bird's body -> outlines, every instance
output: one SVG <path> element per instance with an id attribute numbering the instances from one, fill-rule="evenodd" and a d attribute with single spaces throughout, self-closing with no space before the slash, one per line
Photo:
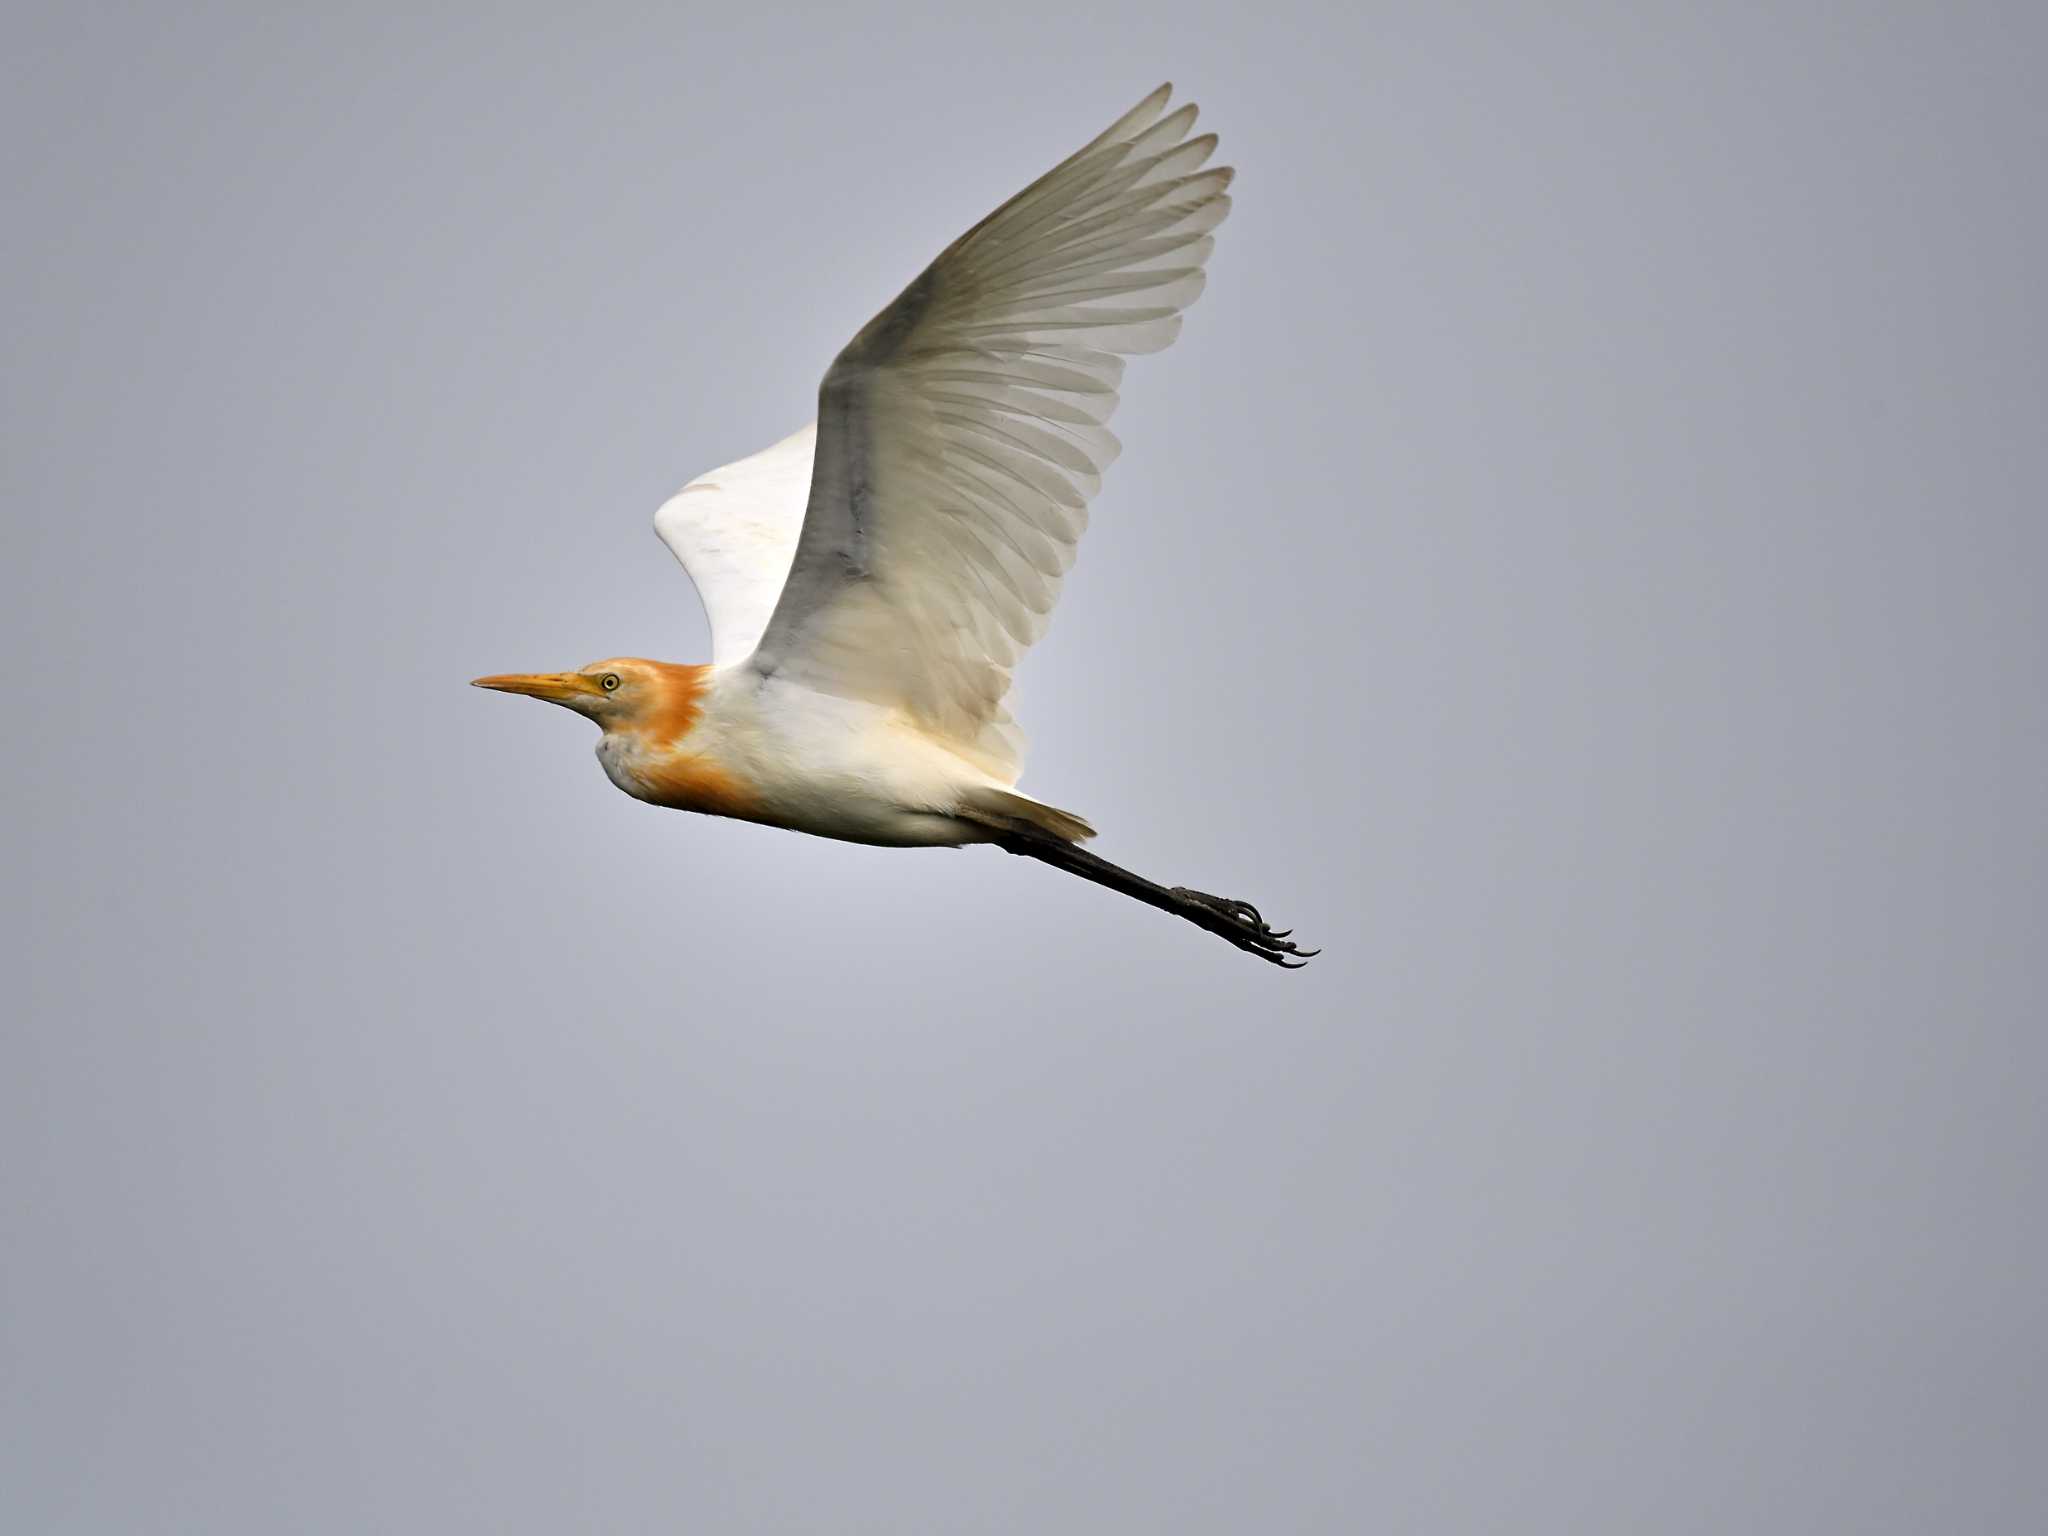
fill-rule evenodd
<path id="1" fill-rule="evenodd" d="M 1166 113 L 1165 87 L 963 236 L 851 341 L 824 377 L 817 424 L 688 484 L 656 513 L 656 529 L 695 581 L 712 625 L 713 661 L 703 666 L 618 657 L 568 673 L 483 677 L 478 685 L 545 698 L 591 716 L 603 730 L 597 756 L 616 787 L 648 803 L 857 842 L 901 847 L 995 843 L 1162 907 L 1280 965 L 1303 953 L 1241 903 L 1145 881 L 1078 848 L 1094 831 L 1082 818 L 1017 793 L 1023 743 L 1002 703 L 1017 656 L 1041 634 L 1117 441 L 1107 430 L 1126 354 L 1160 350 L 1178 334 L 1181 310 L 1198 295 L 1231 172 L 1203 169 L 1215 137 L 1186 138 L 1195 108 Z"/>
<path id="2" fill-rule="evenodd" d="M 978 800 L 1007 791 L 899 710 L 817 692 L 803 684 L 756 676 L 748 669 L 689 666 L 621 658 L 593 665 L 604 670 L 641 669 L 654 703 L 644 716 L 601 735 L 596 755 L 619 789 L 650 804 L 747 820 L 835 839 L 888 846 L 955 846 L 992 840 L 992 828 L 968 817 Z"/>

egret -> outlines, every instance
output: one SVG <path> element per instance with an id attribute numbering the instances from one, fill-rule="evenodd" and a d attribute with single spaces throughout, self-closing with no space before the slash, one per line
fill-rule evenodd
<path id="1" fill-rule="evenodd" d="M 968 230 L 853 338 L 824 374 L 816 421 L 761 452 L 693 480 L 656 512 L 655 529 L 692 578 L 710 622 L 712 658 L 707 666 L 618 657 L 563 673 L 488 675 L 474 685 L 553 701 L 601 726 L 597 755 L 614 785 L 643 802 L 886 847 L 992 845 L 1072 873 L 1183 918 L 1274 964 L 1294 968 L 1309 956 L 1248 903 L 1151 882 L 1080 847 L 1095 831 L 1082 817 L 1018 793 L 1022 740 L 1003 703 L 1020 653 L 1041 636 L 1118 440 L 1108 431 L 1126 356 L 1160 351 L 1177 337 L 1183 309 L 1199 295 L 1233 171 L 1207 167 L 1216 136 L 1191 136 L 1195 105 L 1167 112 L 1171 86 L 1161 86 L 1089 143 Z"/>

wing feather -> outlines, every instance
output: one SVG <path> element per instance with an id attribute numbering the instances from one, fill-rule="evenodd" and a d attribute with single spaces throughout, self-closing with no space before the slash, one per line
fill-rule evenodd
<path id="1" fill-rule="evenodd" d="M 697 590 L 711 627 L 714 666 L 742 663 L 754 650 L 786 582 L 802 527 L 815 449 L 815 422 L 757 454 L 697 477 L 671 498 L 655 514 L 655 531 L 684 567 Z"/>
<path id="2" fill-rule="evenodd" d="M 964 234 L 845 347 L 824 378 L 808 500 L 784 586 L 750 664 L 824 690 L 895 706 L 1005 782 L 1015 782 L 1022 744 L 1002 704 L 1017 657 L 1042 635 L 1104 473 L 1121 450 L 1109 428 L 1126 356 L 1160 350 L 1178 335 L 1181 312 L 1200 295 L 1232 171 L 1206 167 L 1216 136 L 1188 137 L 1197 117 L 1192 103 L 1168 113 L 1165 86 Z"/>

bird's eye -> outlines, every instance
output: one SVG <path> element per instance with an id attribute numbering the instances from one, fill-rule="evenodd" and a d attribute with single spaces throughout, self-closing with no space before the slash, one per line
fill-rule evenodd
<path id="1" fill-rule="evenodd" d="M 608 673 L 601 678 L 601 687 L 608 692 L 616 690 L 620 685 L 620 677 L 616 674 Z"/>

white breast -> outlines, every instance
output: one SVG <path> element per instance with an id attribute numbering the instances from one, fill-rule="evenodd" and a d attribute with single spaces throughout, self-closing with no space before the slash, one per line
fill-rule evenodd
<path id="1" fill-rule="evenodd" d="M 701 715 L 684 746 L 708 757 L 744 784 L 759 801 L 763 820 L 816 835 L 895 846 L 954 846 L 988 840 L 987 828 L 953 815 L 964 792 L 997 783 L 910 722 L 900 711 L 860 700 L 837 697 L 740 668 L 712 672 Z M 614 782 L 629 792 L 635 766 L 630 748 L 620 746 L 599 754 Z"/>

